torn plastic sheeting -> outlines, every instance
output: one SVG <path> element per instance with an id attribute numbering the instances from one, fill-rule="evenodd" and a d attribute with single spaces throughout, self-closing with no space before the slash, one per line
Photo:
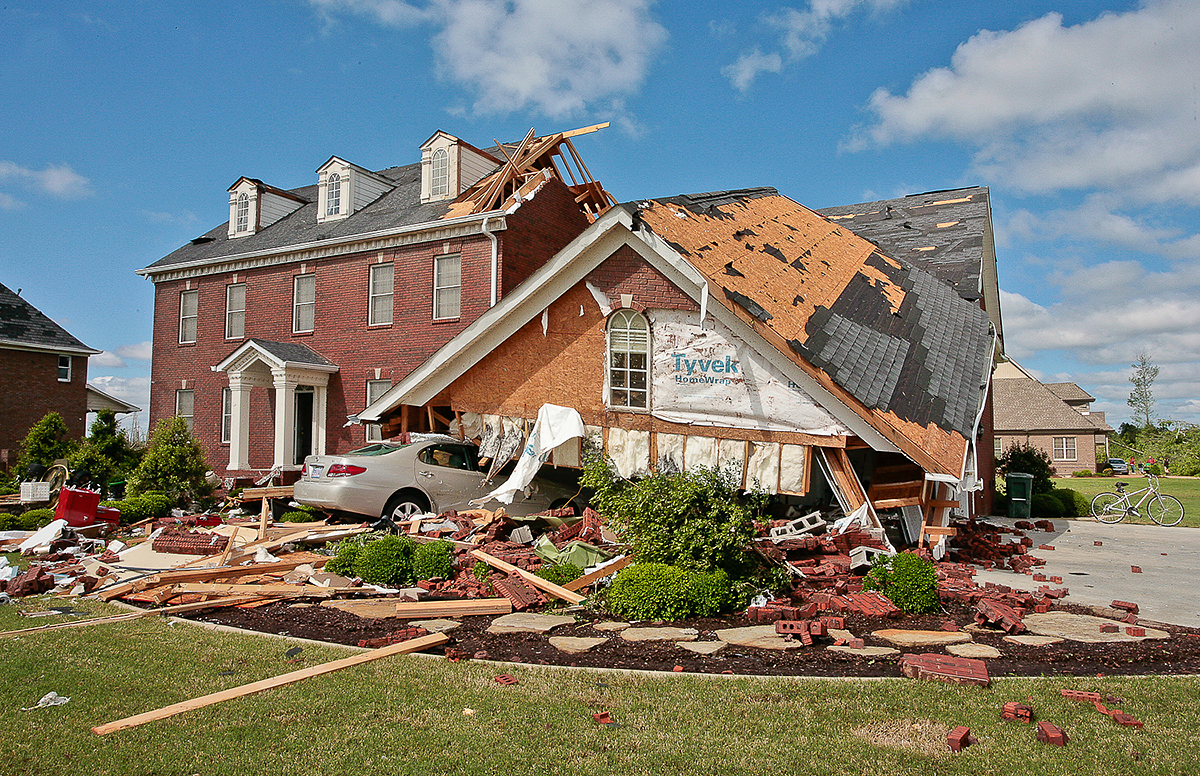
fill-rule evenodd
<path id="1" fill-rule="evenodd" d="M 622 478 L 627 479 L 650 474 L 650 432 L 628 430 L 613 427 L 609 431 L 607 453 Z"/>
<path id="2" fill-rule="evenodd" d="M 70 697 L 62 696 L 52 691 L 44 695 L 33 707 L 22 707 L 21 710 L 26 711 L 49 707 L 62 705 L 70 701 Z"/>
<path id="3" fill-rule="evenodd" d="M 483 416 L 478 413 L 470 412 L 464 412 L 450 422 L 449 427 L 450 436 L 460 436 L 465 439 L 482 438 L 485 425 Z"/>
<path id="4" fill-rule="evenodd" d="M 501 420 L 502 433 L 497 452 L 493 456 L 486 479 L 490 483 L 496 476 L 504 465 L 508 463 L 518 451 L 522 449 L 524 442 L 524 419 L 504 417 Z"/>
<path id="5" fill-rule="evenodd" d="M 544 535 L 539 537 L 534 547 L 534 552 L 549 564 L 554 565 L 569 563 L 583 569 L 598 565 L 611 558 L 611 553 L 607 553 L 591 544 L 577 540 L 569 541 L 561 550 L 556 548 L 549 538 Z"/>
<path id="6" fill-rule="evenodd" d="M 546 404 L 540 408 L 536 422 L 514 471 L 506 482 L 481 499 L 471 504 L 479 505 L 494 498 L 506 504 L 511 503 L 514 495 L 527 487 L 553 449 L 567 440 L 583 436 L 586 431 L 582 418 L 576 409 Z"/>
<path id="7" fill-rule="evenodd" d="M 503 429 L 501 416 L 488 414 L 481 416 L 481 427 L 480 436 L 481 440 L 478 454 L 481 459 L 492 459 L 499 450 Z"/>

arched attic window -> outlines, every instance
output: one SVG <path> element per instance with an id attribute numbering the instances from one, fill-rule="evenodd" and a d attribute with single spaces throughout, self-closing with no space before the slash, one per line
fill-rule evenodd
<path id="1" fill-rule="evenodd" d="M 249 198 L 247 192 L 243 192 L 238 195 L 236 205 L 236 218 L 235 231 L 239 233 L 249 231 Z"/>
<path id="2" fill-rule="evenodd" d="M 609 406 L 614 408 L 648 409 L 649 326 L 646 317 L 632 310 L 624 309 L 614 313 L 610 320 L 608 332 Z"/>
<path id="3" fill-rule="evenodd" d="M 447 196 L 449 192 L 449 165 L 448 154 L 445 149 L 438 149 L 433 153 L 432 158 L 431 196 L 438 197 Z"/>
<path id="4" fill-rule="evenodd" d="M 340 214 L 341 187 L 341 176 L 335 172 L 329 174 L 327 181 L 326 204 L 326 215 L 329 216 Z"/>

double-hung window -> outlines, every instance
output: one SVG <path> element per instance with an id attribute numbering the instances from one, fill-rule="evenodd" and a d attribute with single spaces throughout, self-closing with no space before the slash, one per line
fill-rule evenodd
<path id="1" fill-rule="evenodd" d="M 366 405 L 369 406 L 385 394 L 391 388 L 391 382 L 388 380 L 368 380 L 366 386 Z M 366 439 L 370 442 L 382 441 L 382 428 L 380 424 L 372 423 L 366 424 Z"/>
<path id="2" fill-rule="evenodd" d="M 249 198 L 247 193 L 243 192 L 238 195 L 236 205 L 236 211 L 235 232 L 240 233 L 249 231 Z"/>
<path id="3" fill-rule="evenodd" d="M 225 338 L 230 339 L 241 339 L 244 335 L 246 296 L 246 286 L 242 283 L 227 285 Z"/>
<path id="4" fill-rule="evenodd" d="M 645 316 L 631 310 L 619 310 L 613 315 L 609 325 L 608 339 L 609 383 L 609 406 L 613 408 L 648 409 L 648 397 L 649 326 Z"/>
<path id="5" fill-rule="evenodd" d="M 1076 437 L 1054 437 L 1053 441 L 1054 453 L 1054 460 L 1069 461 L 1073 461 L 1077 460 Z"/>
<path id="6" fill-rule="evenodd" d="M 394 265 L 390 263 L 372 265 L 370 269 L 369 288 L 369 325 L 391 324 L 393 320 L 394 276 Z"/>
<path id="7" fill-rule="evenodd" d="M 193 429 L 194 405 L 194 390 L 176 390 L 176 415 L 185 419 L 189 430 Z"/>
<path id="8" fill-rule="evenodd" d="M 194 343 L 197 339 L 198 307 L 198 290 L 184 290 L 180 294 L 179 343 Z"/>
<path id="9" fill-rule="evenodd" d="M 228 443 L 231 441 L 232 415 L 232 392 L 230 388 L 226 387 L 222 389 L 222 408 L 221 431 L 221 439 L 222 443 Z"/>
<path id="10" fill-rule="evenodd" d="M 326 216 L 340 215 L 341 187 L 341 175 L 335 172 L 329 174 L 327 181 L 326 200 Z"/>
<path id="11" fill-rule="evenodd" d="M 447 150 L 439 149 L 432 154 L 432 170 L 430 194 L 434 197 L 443 197 L 449 195 L 449 163 Z"/>
<path id="12" fill-rule="evenodd" d="M 70 382 L 72 378 L 72 357 L 68 355 L 60 355 L 58 359 L 57 378 L 59 382 Z"/>
<path id="13" fill-rule="evenodd" d="M 294 276 L 293 333 L 313 332 L 315 323 L 315 275 L 311 274 Z"/>
<path id="14" fill-rule="evenodd" d="M 460 317 L 461 285 L 461 255 L 442 255 L 435 258 L 434 275 L 434 306 L 433 315 L 434 319 L 451 319 Z"/>

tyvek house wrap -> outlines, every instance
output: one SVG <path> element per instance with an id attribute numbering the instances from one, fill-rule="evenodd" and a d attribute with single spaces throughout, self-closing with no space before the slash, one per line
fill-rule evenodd
<path id="1" fill-rule="evenodd" d="M 652 318 L 651 414 L 659 419 L 679 423 L 706 426 L 806 433 L 818 436 L 834 436 L 850 434 L 848 429 L 774 368 L 766 360 L 719 322 L 709 319 L 703 327 L 697 325 L 695 313 L 667 310 L 653 310 Z"/>

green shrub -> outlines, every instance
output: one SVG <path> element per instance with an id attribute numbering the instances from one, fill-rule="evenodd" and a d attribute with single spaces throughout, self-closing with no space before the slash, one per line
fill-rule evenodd
<path id="1" fill-rule="evenodd" d="M 1034 493 L 1030 503 L 1032 517 L 1043 518 L 1060 518 L 1065 516 L 1065 510 L 1063 502 L 1054 493 Z"/>
<path id="2" fill-rule="evenodd" d="M 1091 470 L 1085 469 L 1075 470 L 1071 475 L 1072 477 L 1087 478 L 1095 476 Z"/>
<path id="3" fill-rule="evenodd" d="M 293 510 L 285 513 L 279 518 L 279 522 L 292 523 L 299 523 L 310 522 L 314 520 L 314 514 L 300 510 Z"/>
<path id="4" fill-rule="evenodd" d="M 407 585 L 413 583 L 413 558 L 416 542 L 406 537 L 388 536 L 366 544 L 359 553 L 354 564 L 354 574 L 367 583 L 384 586 L 394 586 Z"/>
<path id="5" fill-rule="evenodd" d="M 754 519 L 766 503 L 764 494 L 740 495 L 731 472 L 697 468 L 681 474 L 658 474 L 635 481 L 623 480 L 616 475 L 607 459 L 593 451 L 587 457 L 581 483 L 593 491 L 592 504 L 607 517 L 643 563 L 658 563 L 699 571 L 722 567 L 733 577 L 746 577 L 755 558 L 746 549 L 755 532 Z"/>
<path id="6" fill-rule="evenodd" d="M 1062 517 L 1083 517 L 1090 514 L 1090 502 L 1082 493 L 1068 488 L 1052 490 L 1051 495 L 1057 498 L 1062 506 Z"/>
<path id="7" fill-rule="evenodd" d="M 487 582 L 491 572 L 490 566 L 486 563 L 480 561 L 475 564 L 472 569 L 472 573 L 475 579 L 481 582 Z"/>
<path id="8" fill-rule="evenodd" d="M 1002 480 L 1008 473 L 1025 473 L 1033 476 L 1032 489 L 1033 494 L 1047 493 L 1054 488 L 1051 478 L 1056 474 L 1049 455 L 1044 451 L 1028 444 L 1013 444 L 1006 449 L 996 461 L 996 469 Z"/>
<path id="9" fill-rule="evenodd" d="M 1107 466 L 1098 472 L 1097 476 L 1104 477 L 1111 477 L 1115 475 L 1112 469 Z"/>
<path id="10" fill-rule="evenodd" d="M 78 445 L 78 441 L 72 438 L 64 420 L 60 414 L 52 411 L 48 413 L 30 428 L 22 442 L 18 468 L 22 473 L 29 465 L 38 464 L 49 467 L 55 460 L 67 458 Z"/>
<path id="11" fill-rule="evenodd" d="M 584 571 L 574 564 L 568 563 L 560 563 L 545 567 L 536 572 L 536 575 L 554 584 L 562 586 L 582 576 Z"/>
<path id="12" fill-rule="evenodd" d="M 17 530 L 33 531 L 46 525 L 55 520 L 55 510 L 46 508 L 29 510 L 18 516 L 15 521 L 15 526 Z"/>
<path id="13" fill-rule="evenodd" d="M 326 563 L 323 570 L 351 578 L 355 574 L 354 567 L 358 557 L 365 544 L 365 540 L 360 535 L 343 539 L 336 546 L 336 555 Z"/>
<path id="14" fill-rule="evenodd" d="M 206 479 L 207 467 L 202 448 L 192 433 L 184 417 L 162 418 L 155 428 L 145 455 L 129 476 L 127 482 L 129 494 L 134 496 L 152 492 L 166 494 L 174 506 L 181 506 L 190 501 L 206 499 L 214 489 Z"/>
<path id="15" fill-rule="evenodd" d="M 413 553 L 412 564 L 414 578 L 418 580 L 425 580 L 435 578 L 451 579 L 454 575 L 453 561 L 454 553 L 454 545 L 445 541 L 438 541 L 417 545 Z"/>
<path id="16" fill-rule="evenodd" d="M 1157 476 L 1162 476 L 1163 472 L 1161 465 L 1156 463 L 1146 467 L 1146 471 L 1150 474 Z"/>
<path id="17" fill-rule="evenodd" d="M 727 574 L 719 568 L 708 572 L 696 572 L 660 563 L 640 563 L 620 570 L 607 594 L 607 605 L 614 615 L 635 620 L 677 620 L 692 616 L 710 616 L 730 606 L 734 599 L 731 582 Z"/>
<path id="18" fill-rule="evenodd" d="M 935 565 L 914 553 L 904 552 L 893 556 L 877 556 L 870 571 L 863 581 L 863 590 L 877 590 L 903 611 L 910 614 L 934 612 L 939 610 Z"/>

